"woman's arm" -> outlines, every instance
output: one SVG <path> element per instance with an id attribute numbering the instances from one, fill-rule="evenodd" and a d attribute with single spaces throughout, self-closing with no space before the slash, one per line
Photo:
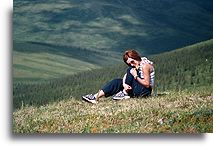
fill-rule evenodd
<path id="1" fill-rule="evenodd" d="M 148 64 L 144 64 L 143 69 L 144 80 L 143 78 L 142 80 L 139 76 L 138 78 L 137 72 L 135 68 L 131 69 L 131 71 L 130 72 L 139 83 L 148 88 L 149 86 L 150 88 L 150 70 L 151 66 L 147 63 Z"/>

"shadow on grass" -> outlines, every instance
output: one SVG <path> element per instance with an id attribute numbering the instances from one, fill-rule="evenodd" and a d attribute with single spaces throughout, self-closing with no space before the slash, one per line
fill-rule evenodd
<path id="1" fill-rule="evenodd" d="M 157 96 L 162 97 L 168 95 L 168 93 L 159 93 L 154 95 L 155 96 Z"/>
<path id="2" fill-rule="evenodd" d="M 134 133 L 126 134 L 81 134 L 80 133 L 74 134 L 29 134 L 15 134 L 13 133 L 9 135 L 12 140 L 56 140 L 67 140 L 82 141 L 80 140 L 87 141 L 95 141 L 99 140 L 106 141 L 118 141 L 116 142 L 123 141 L 127 141 L 125 140 L 132 141 L 155 140 L 160 141 L 164 140 L 168 141 L 172 140 L 187 141 L 201 141 L 205 140 L 205 134 L 176 134 L 172 133 L 168 134 L 164 133 L 158 134 L 157 133 L 151 134 L 147 134 L 143 133 L 139 134 Z"/>

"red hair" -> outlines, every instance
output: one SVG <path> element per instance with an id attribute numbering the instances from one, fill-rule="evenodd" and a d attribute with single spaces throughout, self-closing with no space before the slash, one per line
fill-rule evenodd
<path id="1" fill-rule="evenodd" d="M 135 50 L 131 50 L 133 49 L 125 51 L 125 53 L 123 55 L 123 60 L 128 66 L 129 64 L 127 62 L 128 58 L 131 58 L 138 61 L 141 61 L 141 57 L 137 51 Z"/>

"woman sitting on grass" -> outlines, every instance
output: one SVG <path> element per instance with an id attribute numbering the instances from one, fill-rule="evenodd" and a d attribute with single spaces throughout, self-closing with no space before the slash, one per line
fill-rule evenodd
<path id="1" fill-rule="evenodd" d="M 149 61 L 147 58 L 143 57 L 141 59 L 141 57 L 137 51 L 133 50 L 128 50 L 124 52 L 123 58 L 124 62 L 130 67 L 127 69 L 127 73 L 124 75 L 123 79 L 115 79 L 109 82 L 101 89 L 95 94 L 89 94 L 81 97 L 83 99 L 91 103 L 96 103 L 99 98 L 103 96 L 107 97 L 112 96 L 114 100 L 118 100 L 127 99 L 131 97 L 139 97 L 150 96 L 152 91 L 152 87 L 154 86 L 154 77 L 155 73 L 154 71 L 153 62 Z"/>

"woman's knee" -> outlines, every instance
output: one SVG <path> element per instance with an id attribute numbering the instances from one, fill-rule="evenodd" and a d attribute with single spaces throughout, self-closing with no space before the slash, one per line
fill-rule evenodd
<path id="1" fill-rule="evenodd" d="M 118 78 L 116 78 L 112 80 L 111 83 L 115 84 L 119 84 L 122 83 L 122 79 Z"/>
<path id="2" fill-rule="evenodd" d="M 137 88 L 133 90 L 135 91 L 133 92 L 135 97 L 146 97 L 151 95 L 152 90 L 150 88 L 140 87 L 135 87 Z"/>

